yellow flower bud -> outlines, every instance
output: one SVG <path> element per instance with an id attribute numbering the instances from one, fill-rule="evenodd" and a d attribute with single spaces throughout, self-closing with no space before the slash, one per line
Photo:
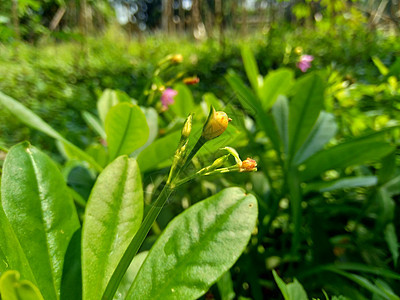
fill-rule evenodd
<path id="1" fill-rule="evenodd" d="M 202 137 L 206 140 L 210 140 L 215 138 L 221 135 L 227 128 L 228 124 L 231 119 L 229 118 L 228 117 L 226 113 L 222 111 L 217 111 L 212 107 L 208 118 L 203 128 L 202 135 Z"/>
<path id="2" fill-rule="evenodd" d="M 182 129 L 181 136 L 182 134 L 182 138 L 186 138 L 185 139 L 189 137 L 192 127 L 192 114 L 190 114 L 186 120 Z"/>
<path id="3" fill-rule="evenodd" d="M 171 62 L 177 64 L 182 62 L 183 60 L 183 56 L 180 54 L 176 54 L 171 57 Z"/>

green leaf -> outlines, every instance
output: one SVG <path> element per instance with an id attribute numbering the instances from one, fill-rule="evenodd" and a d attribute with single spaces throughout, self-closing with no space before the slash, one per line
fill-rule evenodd
<path id="1" fill-rule="evenodd" d="M 284 151 L 283 151 L 287 156 L 289 147 L 288 134 L 289 111 L 288 99 L 284 96 L 279 96 L 277 100 L 272 108 L 272 115 L 273 115 L 276 126 L 279 133 L 280 139 L 282 143 Z"/>
<path id="2" fill-rule="evenodd" d="M 347 167 L 347 166 L 363 164 L 369 161 L 376 161 L 383 157 L 395 149 L 394 147 L 384 141 L 384 136 L 387 131 L 379 132 L 357 138 L 317 153 L 308 159 L 305 163 L 305 169 L 301 171 L 301 177 L 304 182 L 315 177 L 327 170 Z"/>
<path id="3" fill-rule="evenodd" d="M 251 195 L 246 195 L 240 188 L 228 188 L 213 196 L 192 206 L 173 220 L 168 226 L 151 249 L 130 290 L 127 299 L 196 299 L 205 293 L 214 282 L 234 264 L 245 248 L 249 240 L 257 219 L 257 203 L 255 197 Z"/>
<path id="4" fill-rule="evenodd" d="M 4 211 L 28 260 L 37 284 L 45 299 L 58 299 L 60 294 L 60 286 L 64 256 L 71 238 L 74 233 L 79 227 L 78 217 L 71 197 L 62 175 L 53 161 L 43 153 L 27 143 L 21 143 L 11 148 L 4 163 L 1 190 L 1 198 Z"/>
<path id="5" fill-rule="evenodd" d="M 306 292 L 303 287 L 297 280 L 298 279 L 294 279 L 293 283 L 289 283 L 287 286 L 288 294 L 290 300 L 308 300 L 308 296 L 307 296 Z"/>
<path id="6" fill-rule="evenodd" d="M 233 284 L 230 271 L 228 270 L 229 271 L 225 272 L 217 282 L 218 289 L 221 297 L 221 300 L 231 300 L 235 298 L 235 293 L 233 288 Z"/>
<path id="7" fill-rule="evenodd" d="M 9 270 L 4 273 L 0 278 L 0 298 L 4 300 L 44 300 L 38 288 L 28 280 L 20 280 L 20 276 L 19 272 L 13 270 Z"/>
<path id="8" fill-rule="evenodd" d="M 265 76 L 262 89 L 260 91 L 259 98 L 261 99 L 262 105 L 265 111 L 267 111 L 273 106 L 279 95 L 286 95 L 289 90 L 292 86 L 294 81 L 294 72 L 289 69 L 282 68 L 274 71 L 271 71 Z"/>
<path id="9" fill-rule="evenodd" d="M 324 97 L 324 87 L 322 79 L 317 75 L 312 73 L 303 77 L 297 81 L 294 87 L 294 95 L 290 102 L 289 111 L 289 134 L 290 156 L 293 157 L 296 152 L 302 145 L 308 136 L 316 121 L 323 107 Z"/>
<path id="10" fill-rule="evenodd" d="M 207 106 L 206 105 L 207 111 L 211 105 L 212 106 L 218 111 L 222 110 L 224 107 L 223 103 L 212 93 L 205 93 L 202 98 L 206 104 Z"/>
<path id="11" fill-rule="evenodd" d="M 396 173 L 396 151 L 392 151 L 394 152 L 390 153 L 382 159 L 382 167 L 379 169 L 378 174 L 379 184 L 382 185 L 386 184 L 388 182 L 395 177 Z"/>
<path id="12" fill-rule="evenodd" d="M 346 272 L 336 269 L 332 267 L 333 268 L 326 269 L 333 272 L 334 272 L 347 278 L 374 294 L 378 295 L 384 298 L 385 299 L 395 300 L 399 300 L 400 298 L 397 296 L 393 294 L 388 295 L 388 293 L 387 292 L 383 292 L 382 290 L 367 279 L 359 275 L 354 274 Z"/>
<path id="13" fill-rule="evenodd" d="M 396 231 L 396 229 L 393 223 L 389 223 L 386 227 L 384 232 L 384 236 L 387 243 L 389 249 L 392 255 L 395 268 L 397 267 L 398 260 L 399 256 L 399 246 Z"/>
<path id="14" fill-rule="evenodd" d="M 45 122 L 38 116 L 30 110 L 20 103 L 12 98 L 0 92 L 0 103 L 2 104 L 23 123 L 35 129 L 40 131 L 57 140 L 63 143 L 66 148 L 78 158 L 86 161 L 98 171 L 100 172 L 102 168 L 96 161 L 82 150 L 67 140 L 56 131 L 49 125 Z"/>
<path id="15" fill-rule="evenodd" d="M 295 165 L 299 165 L 314 154 L 323 149 L 324 145 L 330 141 L 335 135 L 337 131 L 338 127 L 336 123 L 332 114 L 321 111 L 321 112 L 314 126 L 309 135 L 304 143 L 296 153 L 292 163 Z"/>
<path id="16" fill-rule="evenodd" d="M 139 106 L 124 102 L 116 105 L 110 109 L 105 122 L 105 128 L 109 150 L 109 158 L 111 162 L 113 160 L 118 156 L 126 154 L 131 154 L 132 152 L 145 144 L 149 135 L 149 128 L 144 114 L 139 107 Z"/>
<path id="17" fill-rule="evenodd" d="M 367 265 L 356 263 L 336 263 L 338 264 L 331 265 L 319 266 L 315 268 L 311 269 L 306 272 L 302 273 L 303 277 L 312 275 L 319 272 L 328 270 L 329 272 L 333 269 L 343 270 L 348 271 L 353 271 L 373 274 L 377 276 L 389 278 L 397 280 L 400 280 L 400 274 L 394 272 L 388 269 Z"/>
<path id="18" fill-rule="evenodd" d="M 110 89 L 105 89 L 97 102 L 97 108 L 100 119 L 101 120 L 104 125 L 105 123 L 106 117 L 110 108 L 119 103 L 119 100 L 117 95 L 115 91 Z"/>
<path id="19" fill-rule="evenodd" d="M 179 139 L 182 131 L 176 131 L 156 140 L 140 153 L 137 159 L 139 165 L 142 172 L 146 172 L 155 169 L 162 163 L 167 160 L 170 160 L 170 164 L 172 164 L 172 160 L 176 149 L 178 145 Z"/>
<path id="20" fill-rule="evenodd" d="M 129 289 L 137 275 L 142 265 L 148 254 L 148 251 L 144 251 L 136 255 L 133 259 L 123 278 L 122 279 L 117 291 L 113 299 L 114 300 L 125 300 L 128 293 Z"/>
<path id="21" fill-rule="evenodd" d="M 132 238 L 138 229 L 142 220 L 143 214 L 143 199 L 141 177 L 139 169 L 135 160 L 126 156 L 121 156 L 111 163 L 98 177 L 87 204 L 85 214 L 85 219 L 82 232 L 82 266 L 83 288 L 83 299 L 100 299 L 113 272 Z"/>
<path id="22" fill-rule="evenodd" d="M 367 187 L 376 185 L 378 182 L 377 176 L 359 176 L 355 177 L 340 178 L 340 179 L 327 182 L 318 182 L 312 183 L 307 185 L 303 191 L 305 193 L 312 191 L 326 192 L 341 189 L 351 188 L 358 187 Z"/>
<path id="23" fill-rule="evenodd" d="M 249 46 L 243 46 L 241 50 L 241 52 L 242 58 L 246 73 L 250 83 L 253 88 L 253 89 L 258 96 L 260 88 L 262 85 L 262 78 L 259 74 L 259 72 L 257 64 L 253 54 Z M 261 82 L 259 82 L 259 79 L 261 79 Z"/>
<path id="24" fill-rule="evenodd" d="M 22 277 L 31 281 L 36 284 L 36 281 L 26 256 L 16 235 L 4 212 L 1 203 L 0 206 L 0 252 L 1 264 L 0 273 L 11 269 L 18 270 L 22 275 Z"/>
<path id="25" fill-rule="evenodd" d="M 64 263 L 61 285 L 60 294 L 60 299 L 64 300 L 77 299 L 82 299 L 82 284 L 81 261 L 81 229 L 79 229 L 73 235 L 70 242 L 65 256 Z"/>
<path id="26" fill-rule="evenodd" d="M 51 137 L 55 139 L 63 139 L 63 137 L 49 125 L 45 122 L 38 116 L 19 102 L 8 96 L 0 92 L 0 103 L 2 104 L 22 122 L 27 125 L 46 134 Z"/>
<path id="27" fill-rule="evenodd" d="M 280 157 L 280 145 L 279 134 L 275 124 L 272 117 L 264 111 L 257 97 L 243 82 L 233 70 L 229 70 L 226 78 L 228 82 L 237 95 L 240 102 L 244 108 L 247 112 L 249 114 L 255 117 L 258 125 L 266 134 L 273 144 L 274 148 L 277 152 L 278 157 Z"/>
<path id="28" fill-rule="evenodd" d="M 103 139 L 106 140 L 106 134 L 102 125 L 98 119 L 92 114 L 86 111 L 82 111 L 82 116 L 86 123 Z"/>
<path id="29" fill-rule="evenodd" d="M 194 102 L 193 98 L 192 93 L 188 87 L 186 85 L 179 83 L 174 86 L 174 88 L 178 93 L 174 98 L 174 104 L 173 104 L 168 107 L 177 115 L 181 117 L 186 118 L 192 111 L 194 106 Z"/>
<path id="30" fill-rule="evenodd" d="M 282 280 L 276 272 L 275 270 L 272 270 L 273 276 L 281 292 L 284 297 L 285 300 L 290 300 L 289 298 L 289 294 L 286 283 Z"/>
<path id="31" fill-rule="evenodd" d="M 131 157 L 135 157 L 136 158 L 140 152 L 144 150 L 144 149 L 154 142 L 157 137 L 159 133 L 158 126 L 158 114 L 156 110 L 154 108 L 150 107 L 146 108 L 144 107 L 140 107 L 143 112 L 145 115 L 146 119 L 149 129 L 149 136 L 147 142 L 141 147 L 135 150 Z"/>
<path id="32" fill-rule="evenodd" d="M 386 75 L 389 73 L 389 70 L 382 62 L 377 56 L 373 56 L 372 59 L 373 62 L 378 69 L 381 74 L 385 76 Z"/>
<path id="33" fill-rule="evenodd" d="M 374 198 L 378 206 L 377 211 L 377 220 L 376 225 L 378 229 L 379 230 L 383 230 L 383 229 L 386 225 L 387 224 L 393 221 L 395 214 L 395 203 L 391 196 L 387 193 L 385 189 L 380 188 L 377 191 Z"/>

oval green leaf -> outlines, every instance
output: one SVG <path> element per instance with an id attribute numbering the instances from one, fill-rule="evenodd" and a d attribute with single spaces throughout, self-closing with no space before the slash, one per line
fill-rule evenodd
<path id="1" fill-rule="evenodd" d="M 4 164 L 1 191 L 1 199 L 5 214 L 25 254 L 37 284 L 45 299 L 58 299 L 60 294 L 60 287 L 63 263 L 65 254 L 70 240 L 75 231 L 79 228 L 79 222 L 73 202 L 62 175 L 53 161 L 46 155 L 27 143 L 21 143 L 11 148 L 7 156 Z"/>
<path id="2" fill-rule="evenodd" d="M 82 232 L 82 269 L 83 291 L 83 299 L 100 299 L 113 272 L 131 240 L 138 229 L 142 220 L 143 214 L 143 197 L 140 171 L 136 161 L 125 156 L 121 156 L 114 161 L 99 175 L 88 201 L 85 213 L 85 219 Z"/>
<path id="3" fill-rule="evenodd" d="M 132 152 L 145 144 L 149 135 L 149 128 L 144 114 L 138 106 L 126 102 L 122 102 L 112 107 L 108 112 L 105 123 L 105 128 L 109 150 L 109 158 L 111 162 L 113 160 L 118 156 L 126 154 L 128 155 L 132 153 Z"/>
<path id="4" fill-rule="evenodd" d="M 234 264 L 246 247 L 256 223 L 257 215 L 257 202 L 254 196 L 245 194 L 241 188 L 228 188 L 213 196 L 196 204 L 172 220 L 150 251 L 130 289 L 127 299 L 138 299 L 142 300 L 151 299 L 196 299 L 202 295 Z"/>

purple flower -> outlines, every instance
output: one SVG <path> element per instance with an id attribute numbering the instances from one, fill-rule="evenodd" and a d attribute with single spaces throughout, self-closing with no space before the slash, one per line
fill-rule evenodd
<path id="1" fill-rule="evenodd" d="M 173 104 L 174 102 L 174 97 L 179 93 L 175 90 L 170 88 L 166 88 L 163 93 L 162 92 L 161 99 L 162 105 L 164 110 L 167 110 L 169 105 Z"/>
<path id="2" fill-rule="evenodd" d="M 299 62 L 296 64 L 299 69 L 303 72 L 305 72 L 311 67 L 311 63 L 314 59 L 315 58 L 311 55 L 302 55 L 300 58 Z"/>

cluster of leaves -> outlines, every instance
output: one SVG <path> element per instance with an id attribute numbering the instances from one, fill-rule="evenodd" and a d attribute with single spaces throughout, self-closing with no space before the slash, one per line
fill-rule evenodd
<path id="1" fill-rule="evenodd" d="M 71 163 L 75 162 L 93 172 L 100 173 L 87 200 L 77 190 L 67 186 L 67 181 L 57 165 L 45 154 L 25 141 L 9 149 L 4 165 L 1 183 L 1 240 L 0 244 L 1 266 L 0 291 L 2 298 L 41 299 L 100 299 L 110 283 L 119 285 L 116 297 L 120 299 L 172 299 L 177 298 L 194 299 L 200 297 L 233 265 L 245 248 L 256 224 L 257 212 L 257 203 L 254 196 L 245 194 L 241 188 L 228 188 L 213 196 L 192 206 L 169 223 L 149 252 L 143 251 L 136 256 L 121 283 L 113 281 L 113 273 L 131 242 L 142 223 L 144 211 L 143 192 L 139 158 L 146 149 L 144 144 L 149 141 L 151 118 L 150 108 L 142 109 L 123 94 L 107 90 L 98 101 L 98 114 L 100 119 L 86 112 L 87 120 L 100 135 L 105 135 L 108 147 L 90 149 L 86 152 L 71 143 L 31 111 L 10 97 L 0 93 L 0 102 L 25 123 L 57 140 Z M 63 172 L 69 177 L 71 169 L 66 166 Z M 138 160 L 126 156 L 135 152 Z M 19 273 L 23 277 L 24 281 L 19 281 Z"/>
<path id="2" fill-rule="evenodd" d="M 115 85 L 138 97 L 132 100 L 126 93 L 108 89 L 101 94 L 95 108 L 88 104 L 79 103 L 77 98 L 62 98 L 82 106 L 73 108 L 82 111 L 81 132 L 88 131 L 84 121 L 92 129 L 83 151 L 71 142 L 64 127 L 57 131 L 19 103 L 0 93 L 0 102 L 24 123 L 56 140 L 66 163 L 57 167 L 45 154 L 29 144 L 20 144 L 10 149 L 3 171 L 2 192 L 4 235 L 13 237 L 1 247 L 5 263 L 1 272 L 12 266 L 43 291 L 48 289 L 41 276 L 51 276 L 56 288 L 50 293 L 58 293 L 66 299 L 79 297 L 80 291 L 70 287 L 80 287 L 82 277 L 84 297 L 101 296 L 123 250 L 114 245 L 128 245 L 148 207 L 141 211 L 138 207 L 152 203 L 152 196 L 160 192 L 180 137 L 180 128 L 188 113 L 195 112 L 195 123 L 205 119 L 209 105 L 225 111 L 233 120 L 223 135 L 207 144 L 193 160 L 196 170 L 215 155 L 219 148 L 226 145 L 237 147 L 241 152 L 253 156 L 259 163 L 259 171 L 248 177 L 243 174 L 229 174 L 197 180 L 197 184 L 183 186 L 171 197 L 180 201 L 172 201 L 164 209 L 141 250 L 153 249 L 147 255 L 145 251 L 136 257 L 120 288 L 120 298 L 135 289 L 143 300 L 142 293 L 157 293 L 150 284 L 163 286 L 162 296 L 169 297 L 171 292 L 190 298 L 199 297 L 209 289 L 209 294 L 226 300 L 235 297 L 258 299 L 278 297 L 276 283 L 286 299 L 307 299 L 307 294 L 322 299 L 326 291 L 331 295 L 343 295 L 353 299 L 398 299 L 399 289 L 398 208 L 399 190 L 397 106 L 399 70 L 397 62 L 387 68 L 391 53 L 382 61 L 373 56 L 374 65 L 364 68 L 370 60 L 365 59 L 351 77 L 347 75 L 344 68 L 334 66 L 296 78 L 300 72 L 292 69 L 297 58 L 294 47 L 298 45 L 294 39 L 289 46 L 265 60 L 266 41 L 260 40 L 258 51 L 259 64 L 248 47 L 242 47 L 243 71 L 236 53 L 237 45 L 218 58 L 204 59 L 210 50 L 205 43 L 202 56 L 181 68 L 191 75 L 197 73 L 202 80 L 194 93 L 179 81 L 179 71 L 169 69 L 161 75 L 154 71 L 152 50 L 142 56 L 148 59 L 137 76 L 147 78 L 135 86 L 126 86 L 131 80 L 116 81 Z M 63 186 L 69 208 L 58 207 L 59 199 L 48 204 L 57 206 L 54 211 L 73 210 L 68 219 L 63 213 L 58 217 L 71 227 L 69 231 L 61 229 L 67 236 L 54 261 L 44 257 L 47 266 L 57 262 L 69 267 L 56 274 L 30 265 L 30 253 L 24 245 L 30 239 L 22 235 L 27 229 L 38 228 L 45 234 L 46 217 L 38 224 L 19 228 L 17 209 L 24 204 L 13 203 L 12 181 L 19 177 L 9 172 L 16 166 L 30 171 L 28 178 L 20 178 L 21 193 L 37 193 L 29 198 L 38 199 L 30 209 L 41 215 L 44 207 L 39 205 L 46 190 L 31 190 L 32 182 L 42 182 L 43 187 Z M 253 229 L 247 217 L 221 218 L 230 224 L 217 224 L 222 215 L 236 209 L 229 207 L 218 207 L 237 194 L 238 205 L 250 205 L 242 190 L 227 186 L 240 186 L 255 193 L 260 207 L 256 229 L 245 252 L 230 271 L 226 272 L 242 251 L 236 252 L 227 263 L 222 261 L 229 256 L 224 237 L 217 237 L 224 252 L 213 261 L 199 259 L 212 256 L 206 242 L 195 260 L 186 256 L 189 245 L 200 241 L 192 236 L 212 214 L 217 228 L 212 232 L 230 235 L 228 228 L 238 223 L 247 227 L 239 250 L 243 250 Z M 179 91 L 168 111 L 163 111 L 158 100 L 165 84 Z M 165 257 L 170 254 L 183 257 L 184 265 L 190 267 L 177 275 L 171 270 L 179 267 Z M 94 96 L 97 89 L 113 86 L 113 77 L 112 73 L 98 79 L 101 83 L 89 89 Z M 361 83 L 357 74 L 366 70 L 373 70 L 370 74 L 382 74 L 369 83 Z M 4 293 L 1 284 L 2 280 L 20 281 L 15 273 L 4 273 L 4 279 L 0 279 L 0 293 Z M 190 208 L 165 227 L 171 219 L 192 204 L 217 193 L 213 197 Z M 331 57 L 341 64 L 352 58 L 355 52 L 342 59 L 333 51 Z M 99 234 L 106 228 L 116 228 L 113 234 L 122 240 Z M 304 287 L 297 280 L 286 286 L 273 269 L 286 279 L 297 277 Z M 316 50 L 327 51 L 315 48 L 317 66 L 327 59 Z M 51 172 L 51 182 L 43 182 L 43 171 Z M 214 60 L 221 59 L 217 69 L 207 70 Z M 194 124 L 193 135 L 198 138 L 202 127 Z M 135 199 L 135 205 L 124 202 L 124 194 Z M 99 199 L 108 194 L 111 202 L 104 205 Z M 147 278 L 161 272 L 157 284 Z M 181 239 L 183 228 L 188 228 L 187 242 Z M 223 80 L 228 93 L 215 86 Z M 262 76 L 272 66 L 285 66 Z M 17 89 L 19 99 L 23 99 L 26 91 Z M 82 255 L 82 269 L 79 264 L 80 250 L 89 251 Z M 178 284 L 189 277 L 194 279 L 187 285 Z M 197 262 L 206 268 L 196 274 Z M 124 228 L 125 221 L 131 224 L 129 234 Z M 112 260 L 105 259 L 108 253 L 116 254 Z M 74 231 L 82 225 L 82 237 Z M 145 263 L 137 276 L 137 271 L 144 258 Z M 206 269 L 213 265 L 223 266 L 214 270 Z M 355 46 L 348 35 L 348 47 Z M 42 255 L 47 244 L 40 244 Z M 10 248 L 19 250 L 9 256 Z M 233 69 L 221 76 L 230 65 Z M 38 269 L 42 275 L 30 274 Z M 125 67 L 128 73 L 133 72 L 131 67 Z M 115 223 L 115 214 L 122 217 Z M 174 287 L 165 278 L 172 278 Z M 143 199 L 137 194 L 144 190 Z M 81 83 L 84 88 L 90 80 Z M 79 294 L 70 295 L 69 290 Z M 194 50 L 188 46 L 188 53 Z"/>

